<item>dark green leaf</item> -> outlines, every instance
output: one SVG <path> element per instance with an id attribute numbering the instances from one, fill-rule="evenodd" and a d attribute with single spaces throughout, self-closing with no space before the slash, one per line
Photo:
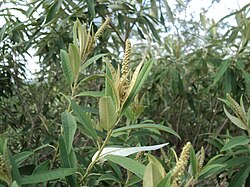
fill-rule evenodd
<path id="1" fill-rule="evenodd" d="M 63 178 L 67 176 L 72 175 L 76 172 L 76 170 L 72 168 L 59 168 L 54 170 L 48 171 L 41 173 L 34 174 L 29 176 L 26 176 L 22 177 L 21 181 L 22 185 L 27 184 L 35 184 L 39 183 L 53 180 Z"/>
<path id="2" fill-rule="evenodd" d="M 143 178 L 144 170 L 145 170 L 145 166 L 142 164 L 132 159 L 126 157 L 111 155 L 107 155 L 109 156 L 105 156 L 105 158 L 115 163 L 116 163 L 121 166 L 130 171 L 138 176 L 138 177 Z"/>
<path id="3" fill-rule="evenodd" d="M 61 60 L 63 72 L 66 79 L 69 84 L 73 83 L 73 76 L 72 71 L 70 65 L 69 56 L 68 54 L 65 50 L 61 50 L 60 53 Z"/>
<path id="4" fill-rule="evenodd" d="M 46 16 L 46 19 L 45 24 L 53 20 L 55 17 L 61 6 L 62 0 L 57 0 L 59 1 L 54 2 L 49 8 L 48 12 Z"/>
<path id="5" fill-rule="evenodd" d="M 96 131 L 93 126 L 91 121 L 87 115 L 86 114 L 84 110 L 72 100 L 71 103 L 72 109 L 73 109 L 76 116 L 77 116 L 81 123 L 83 127 L 88 133 L 89 135 L 93 137 L 94 141 L 95 140 L 97 139 L 97 135 Z"/>
<path id="6" fill-rule="evenodd" d="M 73 115 L 65 111 L 64 113 L 63 111 L 62 117 L 63 133 L 63 135 L 67 152 L 69 154 L 71 150 L 72 148 L 73 150 L 72 143 L 73 145 L 74 135 L 77 127 L 75 119 Z"/>
<path id="7" fill-rule="evenodd" d="M 227 142 L 225 144 L 221 150 L 221 151 L 225 151 L 233 148 L 240 145 L 248 145 L 248 144 L 250 140 L 246 137 L 248 136 L 236 136 L 238 137 L 234 137 Z"/>
<path id="8" fill-rule="evenodd" d="M 22 151 L 24 152 L 20 152 L 20 153 L 15 155 L 14 157 L 15 161 L 18 166 L 29 157 L 29 156 L 34 154 L 34 152 L 32 151 Z"/>
<path id="9" fill-rule="evenodd" d="M 93 0 L 87 0 L 87 3 L 88 9 L 90 13 L 92 19 L 95 18 L 95 1 Z"/>
<path id="10" fill-rule="evenodd" d="M 124 131 L 135 129 L 155 129 L 163 131 L 170 133 L 174 135 L 180 139 L 180 136 L 172 129 L 168 127 L 162 125 L 156 124 L 138 124 L 136 125 L 132 125 L 119 128 L 116 129 L 112 132 L 114 133 L 118 133 Z"/>
<path id="11" fill-rule="evenodd" d="M 226 60 L 228 61 L 223 61 L 219 67 L 217 72 L 216 72 L 213 84 L 215 85 L 220 79 L 226 71 L 228 68 L 230 64 L 230 60 Z"/>
<path id="12" fill-rule="evenodd" d="M 150 59 L 152 60 L 147 61 L 143 66 L 140 71 L 138 75 L 135 83 L 131 92 L 129 96 L 123 105 L 122 111 L 123 113 L 130 104 L 133 100 L 136 95 L 137 95 L 141 88 L 147 78 L 150 71 L 154 62 L 154 60 Z"/>
<path id="13" fill-rule="evenodd" d="M 248 165 L 245 166 L 238 171 L 237 172 L 233 177 L 228 187 L 238 187 L 243 186 L 245 182 L 249 175 L 250 171 L 250 166 Z"/>

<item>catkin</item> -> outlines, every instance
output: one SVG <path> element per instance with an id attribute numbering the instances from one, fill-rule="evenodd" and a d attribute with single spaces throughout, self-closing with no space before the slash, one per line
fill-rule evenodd
<path id="1" fill-rule="evenodd" d="M 131 44 L 129 40 L 127 39 L 125 43 L 125 48 L 124 57 L 122 65 L 122 75 L 124 78 L 127 74 L 129 70 L 129 63 L 131 52 Z"/>
<path id="2" fill-rule="evenodd" d="M 102 35 L 104 31 L 107 27 L 109 24 L 111 19 L 108 17 L 105 21 L 97 31 L 95 34 L 94 38 L 94 42 L 95 41 Z"/>
<path id="3" fill-rule="evenodd" d="M 178 183 L 181 179 L 181 177 L 183 174 L 187 165 L 189 157 L 189 152 L 191 148 L 191 144 L 189 141 L 183 148 L 179 159 L 178 160 L 174 169 L 173 170 L 172 174 L 173 182 L 172 181 L 173 185 L 175 183 L 179 184 Z"/>
<path id="4" fill-rule="evenodd" d="M 198 163 L 199 167 L 199 171 L 203 166 L 205 157 L 205 151 L 203 146 L 202 145 L 201 152 L 199 160 L 199 165 Z"/>
<path id="5" fill-rule="evenodd" d="M 226 94 L 226 96 L 232 107 L 234 111 L 238 118 L 239 118 L 245 123 L 243 124 L 247 124 L 247 120 L 245 115 L 240 105 L 228 94 Z"/>

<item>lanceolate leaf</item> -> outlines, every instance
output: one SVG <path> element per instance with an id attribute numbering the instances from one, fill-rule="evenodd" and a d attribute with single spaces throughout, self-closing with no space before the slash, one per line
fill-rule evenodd
<path id="1" fill-rule="evenodd" d="M 82 92 L 75 96 L 75 97 L 84 96 L 98 97 L 102 97 L 106 94 L 104 92 L 100 91 L 84 91 L 86 92 Z"/>
<path id="2" fill-rule="evenodd" d="M 74 150 L 72 148 L 69 154 L 67 152 L 65 142 L 63 137 L 61 135 L 59 138 L 59 143 L 60 157 L 62 165 L 62 167 L 67 168 L 72 168 L 76 169 L 77 165 L 77 161 Z M 76 175 L 70 175 L 72 176 L 67 176 L 66 179 L 69 185 L 72 186 L 77 186 L 77 179 Z"/>
<path id="3" fill-rule="evenodd" d="M 174 24 L 174 17 L 171 9 L 167 1 L 168 0 L 163 0 L 165 7 L 166 7 L 168 16 L 172 23 Z"/>
<path id="4" fill-rule="evenodd" d="M 76 77 L 79 72 L 80 69 L 81 59 L 78 47 L 74 44 L 71 43 L 69 46 L 69 57 L 70 65 L 73 75 L 74 79 Z"/>
<path id="5" fill-rule="evenodd" d="M 54 170 L 48 171 L 41 173 L 39 173 L 28 176 L 23 177 L 21 180 L 22 185 L 27 184 L 35 184 L 52 180 L 63 178 L 70 175 L 74 174 L 76 171 L 75 169 L 71 168 L 59 168 Z"/>
<path id="6" fill-rule="evenodd" d="M 73 115 L 67 112 L 63 112 L 62 117 L 63 132 L 63 136 L 64 138 L 67 151 L 68 155 L 73 147 L 72 146 L 72 145 L 74 137 L 75 132 L 77 127 L 75 119 Z"/>
<path id="7" fill-rule="evenodd" d="M 248 145 L 250 140 L 246 137 L 248 136 L 237 136 L 239 137 L 234 137 L 227 142 L 223 147 L 221 150 L 221 151 L 225 151 L 233 148 L 240 145 Z"/>
<path id="8" fill-rule="evenodd" d="M 109 155 L 105 157 L 107 159 L 121 166 L 130 171 L 138 176 L 138 177 L 143 178 L 144 170 L 145 170 L 145 166 L 142 164 L 132 159 L 126 157 L 111 155 Z"/>
<path id="9" fill-rule="evenodd" d="M 34 152 L 32 151 L 22 151 L 24 152 L 20 152 L 20 153 L 15 155 L 14 158 L 17 165 L 19 165 L 24 161 L 30 156 L 34 154 Z"/>
<path id="10" fill-rule="evenodd" d="M 83 64 L 81 68 L 82 70 L 86 68 L 93 63 L 99 59 L 107 55 L 108 54 L 98 54 L 100 55 L 96 55 L 89 59 Z"/>
<path id="11" fill-rule="evenodd" d="M 77 116 L 81 123 L 83 127 L 88 133 L 88 134 L 92 136 L 95 141 L 97 139 L 97 135 L 96 131 L 92 125 L 92 123 L 88 116 L 86 114 L 84 110 L 78 105 L 73 101 L 71 101 L 71 105 L 73 110 L 74 110 L 75 115 Z"/>
<path id="12" fill-rule="evenodd" d="M 150 163 L 156 164 L 155 165 L 158 169 L 160 177 L 161 175 L 162 180 L 166 174 L 166 172 L 162 165 L 158 160 L 157 158 L 152 155 L 149 154 L 147 155 L 148 157 L 149 164 Z"/>
<path id="13" fill-rule="evenodd" d="M 163 143 L 165 144 L 161 144 L 152 146 L 132 147 L 126 147 L 128 148 L 120 147 L 105 147 L 100 155 L 99 160 L 99 162 L 101 162 L 105 161 L 104 157 L 108 155 L 116 155 L 125 157 L 133 154 L 136 153 L 144 151 L 148 151 L 155 150 L 159 149 L 169 144 L 167 143 Z M 91 159 L 94 160 L 99 152 L 98 150 Z"/>
<path id="14" fill-rule="evenodd" d="M 231 121 L 231 122 L 241 129 L 246 130 L 247 128 L 241 120 L 235 117 L 229 113 L 225 107 L 224 105 L 224 111 L 227 116 Z"/>
<path id="15" fill-rule="evenodd" d="M 212 165 L 207 165 L 203 168 L 199 174 L 199 178 L 204 179 L 204 178 L 208 178 L 209 176 L 217 174 L 217 172 L 218 172 L 224 167 L 226 166 L 223 164 L 210 164 Z"/>
<path id="16" fill-rule="evenodd" d="M 112 100 L 111 96 L 107 96 L 100 98 L 99 103 L 99 110 L 100 120 L 100 124 L 105 130 L 109 130 L 113 128 L 117 119 L 116 107 L 115 106 Z"/>
<path id="17" fill-rule="evenodd" d="M 66 79 L 69 84 L 71 84 L 73 81 L 73 76 L 72 71 L 70 66 L 69 57 L 68 53 L 64 50 L 62 50 L 61 49 L 60 54 L 62 65 L 63 72 Z"/>
<path id="18" fill-rule="evenodd" d="M 151 162 L 151 163 L 148 164 L 145 169 L 143 180 L 143 187 L 153 187 L 158 185 L 163 178 L 163 177 L 160 172 L 156 164 L 155 164 Z"/>
<path id="19" fill-rule="evenodd" d="M 129 130 L 138 129 L 156 129 L 162 131 L 164 131 L 170 133 L 174 135 L 180 139 L 180 136 L 172 129 L 168 127 L 162 125 L 156 124 L 139 124 L 135 125 L 132 125 L 119 128 L 116 129 L 112 132 L 115 133 L 116 133 Z"/>
<path id="20" fill-rule="evenodd" d="M 245 166 L 238 171 L 234 176 L 230 182 L 230 183 L 228 187 L 238 187 L 243 186 L 243 184 L 244 184 L 246 180 L 249 176 L 250 170 L 250 166 L 248 165 Z M 246 184 L 244 185 L 245 186 L 246 186 Z"/>
<path id="21" fill-rule="evenodd" d="M 219 67 L 217 72 L 215 76 L 213 84 L 216 84 L 220 79 L 223 75 L 229 66 L 230 65 L 230 61 L 228 59 L 227 61 L 223 61 Z"/>
<path id="22" fill-rule="evenodd" d="M 19 187 L 19 186 L 15 180 L 11 185 L 11 187 Z"/>
<path id="23" fill-rule="evenodd" d="M 8 25 L 8 23 L 7 23 L 5 24 L 4 24 L 0 30 L 0 43 L 1 43 L 4 37 L 5 32 Z"/>
<path id="24" fill-rule="evenodd" d="M 59 1 L 55 1 L 49 8 L 46 18 L 45 24 L 53 20 L 55 17 L 61 6 L 62 0 L 57 0 Z"/>
<path id="25" fill-rule="evenodd" d="M 87 0 L 88 11 L 90 12 L 92 19 L 95 18 L 95 1 L 91 0 Z"/>
<path id="26" fill-rule="evenodd" d="M 9 171 L 7 171 L 9 175 L 11 175 L 12 180 L 15 181 L 19 186 L 21 183 L 21 178 L 19 170 L 14 158 L 11 153 L 9 149 L 6 147 L 4 151 L 5 164 L 7 165 L 7 170 L 11 170 Z"/>
<path id="27" fill-rule="evenodd" d="M 152 60 L 150 60 L 144 64 L 142 68 L 141 67 L 143 62 L 140 63 L 142 64 L 139 64 L 134 73 L 131 81 L 129 90 L 128 91 L 129 94 L 127 98 L 126 99 L 125 103 L 123 105 L 122 111 L 124 112 L 129 105 L 133 100 L 134 98 L 138 93 L 145 81 L 148 76 L 149 73 L 151 69 L 154 62 L 154 60 L 150 59 Z"/>

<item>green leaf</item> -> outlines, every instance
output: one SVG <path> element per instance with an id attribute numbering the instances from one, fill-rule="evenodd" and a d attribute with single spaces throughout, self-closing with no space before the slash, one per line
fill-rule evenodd
<path id="1" fill-rule="evenodd" d="M 204 167 L 203 168 L 199 173 L 199 178 L 202 179 L 210 177 L 208 176 L 216 175 L 218 171 L 222 169 L 222 168 L 226 166 L 223 164 L 210 164 L 212 165 L 207 165 Z"/>
<path id="2" fill-rule="evenodd" d="M 164 179 L 160 181 L 160 183 L 156 186 L 159 187 L 170 187 L 171 186 L 170 182 L 171 184 L 171 172 L 168 172 L 168 173 Z"/>
<path id="3" fill-rule="evenodd" d="M 157 159 L 157 158 L 152 155 L 148 154 L 147 157 L 148 155 L 148 159 L 149 163 L 152 163 L 156 165 L 156 167 L 157 167 L 162 179 L 163 179 L 166 174 L 166 172 L 162 165 Z"/>
<path id="4" fill-rule="evenodd" d="M 150 59 L 152 60 L 150 60 L 144 64 L 139 73 L 137 77 L 136 76 L 136 80 L 128 97 L 123 105 L 122 112 L 123 113 L 133 100 L 136 95 L 137 95 L 145 81 L 148 76 L 149 73 L 151 69 L 154 62 L 154 60 Z"/>
<path id="5" fill-rule="evenodd" d="M 8 25 L 8 23 L 7 23 L 3 25 L 0 31 L 0 43 L 1 43 L 4 37 L 6 29 Z"/>
<path id="6" fill-rule="evenodd" d="M 226 115 L 231 121 L 231 122 L 241 129 L 246 130 L 247 130 L 247 128 L 241 120 L 233 116 L 229 113 L 225 107 L 224 105 L 224 111 Z"/>
<path id="7" fill-rule="evenodd" d="M 75 97 L 84 96 L 98 97 L 102 97 L 106 94 L 102 91 L 84 91 L 86 92 L 82 92 L 76 95 Z"/>
<path id="8" fill-rule="evenodd" d="M 46 16 L 46 19 L 45 24 L 53 20 L 55 17 L 61 6 L 62 0 L 59 0 L 57 1 L 50 6 L 48 12 Z"/>
<path id="9" fill-rule="evenodd" d="M 197 160 L 195 152 L 193 147 L 192 145 L 190 152 L 190 160 L 192 172 L 192 176 L 196 176 L 197 170 Z"/>
<path id="10" fill-rule="evenodd" d="M 74 138 L 74 135 L 77 127 L 76 122 L 74 116 L 67 112 L 63 112 L 62 117 L 63 133 L 63 135 L 65 142 L 67 153 L 69 154 L 72 148 L 73 148 L 72 146 Z"/>
<path id="11" fill-rule="evenodd" d="M 143 187 L 154 187 L 158 185 L 159 183 L 163 178 L 163 175 L 162 177 L 161 173 L 158 168 L 157 165 L 151 162 L 151 163 L 148 164 L 145 169 L 143 180 Z"/>
<path id="12" fill-rule="evenodd" d="M 250 170 L 250 166 L 248 165 L 247 165 L 242 168 L 235 174 L 230 182 L 230 183 L 228 187 L 238 187 L 243 186 L 246 180 L 249 176 Z"/>
<path id="13" fill-rule="evenodd" d="M 69 84 L 73 83 L 73 76 L 72 71 L 70 66 L 69 57 L 68 53 L 64 50 L 62 50 L 61 49 L 60 54 L 62 65 L 63 72 L 66 79 Z"/>
<path id="14" fill-rule="evenodd" d="M 116 108 L 119 108 L 120 106 L 120 100 L 118 91 L 116 89 L 114 77 L 116 77 L 120 70 L 118 68 L 117 73 L 115 69 L 109 62 L 105 61 L 106 65 L 105 83 L 105 96 L 111 96 L 114 102 L 115 102 Z M 120 77 L 119 75 L 118 77 Z"/>
<path id="15" fill-rule="evenodd" d="M 98 54 L 100 55 L 96 55 L 89 59 L 82 65 L 81 70 L 85 69 L 86 68 L 93 63 L 99 59 L 107 55 L 108 54 Z"/>
<path id="16" fill-rule="evenodd" d="M 34 173 L 39 173 L 49 170 L 50 165 L 50 161 L 48 160 L 47 160 L 43 162 L 38 165 L 33 172 Z"/>
<path id="17" fill-rule="evenodd" d="M 144 18 L 147 24 L 147 25 L 151 31 L 155 39 L 159 42 L 161 42 L 161 40 L 159 36 L 158 31 L 156 29 L 155 25 L 152 24 L 154 23 L 151 23 L 144 15 L 143 19 Z"/>
<path id="18" fill-rule="evenodd" d="M 54 170 L 48 171 L 41 173 L 34 174 L 29 176 L 26 176 L 22 177 L 21 181 L 22 185 L 27 184 L 35 184 L 43 182 L 45 182 L 57 179 L 63 178 L 67 176 L 72 175 L 76 172 L 76 170 L 72 168 L 59 168 Z"/>
<path id="19" fill-rule="evenodd" d="M 248 144 L 250 140 L 245 136 L 236 136 L 238 137 L 234 137 L 227 142 L 223 147 L 221 150 L 221 151 L 225 151 L 233 148 L 240 145 L 248 145 Z"/>
<path id="20" fill-rule="evenodd" d="M 250 107 L 247 112 L 247 119 L 248 129 L 250 129 Z"/>
<path id="21" fill-rule="evenodd" d="M 19 186 L 15 180 L 11 185 L 11 187 L 19 187 Z"/>
<path id="22" fill-rule="evenodd" d="M 110 174 L 102 174 L 104 175 L 100 175 L 102 176 L 98 178 L 98 183 L 101 181 L 117 181 L 117 179 L 114 175 Z"/>
<path id="23" fill-rule="evenodd" d="M 92 19 L 95 18 L 95 1 L 91 0 L 87 0 L 88 12 L 89 10 Z"/>
<path id="24" fill-rule="evenodd" d="M 18 166 L 30 156 L 34 154 L 34 152 L 32 151 L 25 151 L 21 152 L 15 155 L 14 158 L 17 165 Z"/>
<path id="25" fill-rule="evenodd" d="M 4 151 L 5 151 L 4 154 L 6 165 L 8 165 L 9 168 L 6 170 L 10 169 L 11 174 L 12 178 L 12 180 L 17 182 L 18 185 L 22 184 L 21 183 L 21 178 L 20 173 L 18 169 L 18 167 L 16 163 L 14 158 L 8 148 L 6 147 Z"/>
<path id="26" fill-rule="evenodd" d="M 105 157 L 107 159 L 121 166 L 135 174 L 142 179 L 143 177 L 144 172 L 145 168 L 146 167 L 142 164 L 132 159 L 126 157 L 111 155 L 109 155 Z"/>
<path id="27" fill-rule="evenodd" d="M 136 176 L 132 176 L 134 177 L 128 181 L 130 182 L 127 183 L 127 186 L 134 186 L 132 185 L 136 184 L 142 180 L 141 178 L 135 175 Z"/>
<path id="28" fill-rule="evenodd" d="M 97 139 L 97 135 L 96 131 L 93 126 L 91 120 L 86 114 L 84 110 L 72 100 L 71 102 L 71 106 L 74 111 L 74 113 L 78 118 L 79 119 L 81 124 L 82 124 L 82 127 L 86 130 L 89 135 L 93 137 L 94 141 L 95 140 Z"/>
<path id="29" fill-rule="evenodd" d="M 163 0 L 165 6 L 167 10 L 167 14 L 172 23 L 174 24 L 174 18 L 173 13 L 167 1 L 168 0 Z"/>
<path id="30" fill-rule="evenodd" d="M 75 79 L 78 74 L 80 70 L 81 60 L 81 59 L 78 47 L 74 44 L 71 43 L 69 46 L 69 59 L 70 65 L 73 75 L 73 76 Z"/>
<path id="31" fill-rule="evenodd" d="M 91 75 L 82 79 L 78 84 L 79 85 L 85 82 L 85 81 L 89 81 L 94 80 L 98 78 L 103 78 L 106 76 L 103 74 L 93 74 L 95 75 Z"/>
<path id="32" fill-rule="evenodd" d="M 63 167 L 68 168 L 72 168 L 76 169 L 77 167 L 77 161 L 74 150 L 72 149 L 70 153 L 68 155 L 66 148 L 65 142 L 63 137 L 61 135 L 59 138 L 59 143 L 60 157 L 62 164 Z M 78 186 L 77 183 L 77 176 L 75 175 L 70 175 L 72 176 L 67 176 L 66 179 L 69 185 L 72 186 Z"/>
<path id="33" fill-rule="evenodd" d="M 174 135 L 180 139 L 181 139 L 179 135 L 172 129 L 168 127 L 162 125 L 156 124 L 135 124 L 137 125 L 132 125 L 119 128 L 118 128 L 113 131 L 113 134 L 118 133 L 124 131 L 136 129 L 156 129 L 162 131 L 164 131 L 170 133 Z"/>
<path id="34" fill-rule="evenodd" d="M 99 108 L 100 124 L 105 130 L 109 130 L 112 129 L 115 124 L 116 120 L 117 120 L 117 116 L 116 109 L 111 97 L 110 96 L 106 96 L 101 98 L 100 97 L 99 104 Z"/>
<path id="35" fill-rule="evenodd" d="M 226 60 L 228 61 L 223 61 L 219 67 L 217 72 L 216 72 L 213 84 L 214 85 L 217 83 L 224 74 L 228 68 L 230 64 L 230 60 Z"/>

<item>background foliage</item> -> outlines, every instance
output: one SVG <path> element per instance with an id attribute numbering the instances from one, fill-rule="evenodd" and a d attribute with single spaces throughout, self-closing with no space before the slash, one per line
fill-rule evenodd
<path id="1" fill-rule="evenodd" d="M 36 152 L 20 168 L 26 171 L 42 164 L 48 168 L 56 168 L 61 165 L 60 159 L 54 157 L 56 144 L 60 139 L 61 115 L 66 109 L 67 101 L 62 94 L 71 95 L 67 83 L 64 78 L 61 66 L 60 49 L 66 50 L 73 41 L 72 27 L 77 19 L 89 28 L 92 23 L 94 34 L 106 18 L 110 16 L 111 22 L 98 41 L 89 57 L 107 53 L 106 59 L 116 68 L 121 64 L 126 39 L 131 39 L 132 45 L 131 66 L 133 70 L 144 57 L 156 59 L 148 78 L 139 94 L 140 108 L 132 116 L 127 115 L 121 121 L 121 126 L 140 123 L 148 119 L 153 123 L 159 123 L 176 131 L 182 139 L 167 133 L 156 134 L 145 130 L 131 132 L 131 136 L 125 140 L 115 139 L 110 141 L 118 145 L 152 145 L 166 142 L 170 143 L 166 151 L 169 160 L 174 159 L 174 153 L 169 150 L 173 148 L 179 154 L 182 148 L 189 140 L 192 144 L 193 148 L 197 153 L 203 145 L 206 153 L 206 161 L 224 151 L 229 149 L 223 149 L 224 143 L 233 137 L 242 135 L 248 138 L 243 140 L 249 145 L 247 129 L 243 130 L 231 124 L 231 119 L 226 116 L 223 110 L 223 102 L 217 98 L 225 98 L 228 92 L 237 102 L 242 97 L 242 102 L 248 107 L 250 83 L 249 63 L 250 55 L 249 41 L 250 37 L 249 4 L 216 22 L 206 17 L 206 10 L 200 14 L 200 20 L 195 19 L 191 16 L 183 18 L 179 15 L 185 11 L 190 1 L 176 1 L 176 7 L 169 7 L 168 1 L 164 0 L 158 1 L 151 0 L 135 1 L 88 0 L 84 1 L 62 0 L 35 0 L 30 2 L 22 1 L 2 1 L 0 11 L 5 23 L 0 30 L 0 133 L 7 132 L 8 146 L 12 153 L 16 154 L 25 151 L 32 151 Z M 77 130 L 74 141 L 76 156 L 79 162 L 86 167 L 94 152 L 91 139 Z M 247 176 L 249 172 L 249 167 L 242 170 L 237 166 L 222 170 L 218 167 L 211 180 L 204 178 L 203 182 L 213 185 L 225 182 L 229 182 L 235 178 L 235 171 L 242 171 Z M 100 58 L 80 74 L 80 78 L 105 71 L 104 58 Z M 34 50 L 40 69 L 31 80 L 27 75 L 28 67 L 26 59 Z M 82 97 L 77 99 L 78 104 L 87 108 L 96 116 L 98 104 L 95 98 L 89 97 Z M 81 85 L 79 91 L 101 91 L 103 87 L 103 80 L 96 79 Z M 95 169 L 103 171 L 116 171 L 115 176 L 120 185 L 125 183 L 121 178 L 122 174 L 115 164 L 111 164 Z M 104 185 L 112 185 L 110 173 L 106 172 L 99 181 Z M 249 163 L 249 149 L 235 155 L 243 154 L 246 162 L 242 164 Z M 229 157 L 216 162 L 221 164 L 235 156 L 229 151 Z M 94 176 L 88 183 L 93 185 L 99 176 Z M 227 18 L 236 20 L 237 25 L 232 25 Z M 169 169 L 174 166 L 173 162 L 163 166 Z M 229 174 L 225 174 L 225 170 L 230 170 Z M 165 158 L 159 157 L 162 163 Z M 52 164 L 46 161 L 52 159 Z M 223 176 L 217 180 L 216 176 Z"/>

